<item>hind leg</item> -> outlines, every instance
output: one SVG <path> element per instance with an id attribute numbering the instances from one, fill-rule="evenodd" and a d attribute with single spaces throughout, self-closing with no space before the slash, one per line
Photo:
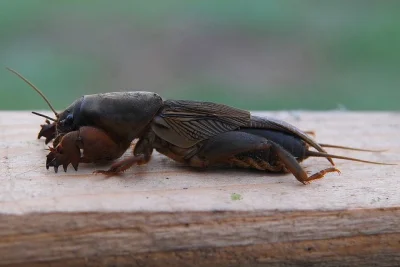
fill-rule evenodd
<path id="1" fill-rule="evenodd" d="M 333 167 L 328 168 L 320 171 L 310 176 L 308 176 L 304 169 L 301 166 L 297 160 L 288 152 L 277 144 L 273 144 L 272 148 L 279 158 L 283 163 L 286 169 L 290 172 L 295 176 L 297 180 L 304 184 L 308 184 L 312 181 L 314 180 L 323 178 L 326 173 L 335 172 L 336 172 L 340 173 L 341 172 L 337 169 Z"/>
<path id="2" fill-rule="evenodd" d="M 237 132 L 233 131 L 220 134 L 211 138 L 204 143 L 194 156 L 187 160 L 187 162 L 190 166 L 199 167 L 206 167 L 221 163 L 235 163 L 237 154 L 254 151 L 269 150 L 271 146 L 270 142 L 265 138 L 255 135 L 243 132 Z M 254 167 L 249 162 L 249 167 Z"/>
<path id="3" fill-rule="evenodd" d="M 339 172 L 339 170 L 335 168 L 329 168 L 321 171 L 309 177 L 296 159 L 287 151 L 277 144 L 262 137 L 243 132 L 227 132 L 209 139 L 201 148 L 189 161 L 189 165 L 199 167 L 204 167 L 218 163 L 235 163 L 236 166 L 245 167 L 249 167 L 277 172 L 283 169 L 289 171 L 295 176 L 297 180 L 304 184 L 307 184 L 314 180 L 322 178 L 326 173 L 333 172 Z M 272 166 L 269 162 L 257 162 L 252 158 L 247 157 L 246 159 L 238 160 L 236 156 L 239 154 L 249 152 L 255 152 L 260 151 L 269 152 L 274 157 L 276 157 L 277 163 Z"/>

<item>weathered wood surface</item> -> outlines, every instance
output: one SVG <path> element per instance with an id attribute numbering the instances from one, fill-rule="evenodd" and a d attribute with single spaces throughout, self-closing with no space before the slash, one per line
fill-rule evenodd
<path id="1" fill-rule="evenodd" d="M 356 266 L 360 264 L 390 266 L 400 265 L 400 166 L 379 166 L 338 160 L 334 161 L 343 174 L 329 174 L 323 179 L 306 186 L 302 185 L 291 175 L 280 175 L 251 171 L 214 169 L 203 172 L 194 170 L 176 163 L 156 153 L 149 165 L 132 168 L 121 176 L 106 179 L 100 175 L 92 175 L 91 171 L 108 166 L 81 165 L 78 172 L 72 171 L 55 173 L 44 166 L 46 153 L 44 141 L 35 139 L 42 119 L 27 112 L 0 112 L 0 265 L 25 266 L 154 266 L 277 266 L 281 265 Z M 369 160 L 400 163 L 400 113 L 304 112 L 271 112 L 265 114 L 283 119 L 305 130 L 315 130 L 320 142 L 376 149 L 391 149 L 382 153 L 352 152 L 334 149 L 328 151 Z M 329 165 L 325 159 L 309 159 L 303 164 L 311 173 Z"/>

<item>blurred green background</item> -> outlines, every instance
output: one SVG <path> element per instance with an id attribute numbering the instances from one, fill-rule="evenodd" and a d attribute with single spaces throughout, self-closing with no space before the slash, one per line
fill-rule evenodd
<path id="1" fill-rule="evenodd" d="M 227 0 L 199 1 L 195 0 L 135 1 L 130 0 L 108 1 L 103 0 L 93 1 L 71 0 L 67 1 L 5 0 L 0 2 L 0 53 L 1 65 L 16 69 L 42 90 L 58 109 L 62 109 L 75 99 L 84 94 L 112 91 L 141 90 L 158 92 L 165 98 L 202 100 L 220 102 L 247 109 L 256 110 L 296 109 L 327 110 L 342 108 L 353 110 L 400 110 L 400 1 L 379 1 L 357 0 L 349 1 L 263 0 L 253 1 Z M 31 89 L 14 75 L 2 68 L 0 72 L 0 110 L 48 109 L 43 100 Z"/>

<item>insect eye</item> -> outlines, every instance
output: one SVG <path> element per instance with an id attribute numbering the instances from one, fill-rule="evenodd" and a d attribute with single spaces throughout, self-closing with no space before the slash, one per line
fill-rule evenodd
<path id="1" fill-rule="evenodd" d="M 73 116 L 72 114 L 68 114 L 65 119 L 60 122 L 61 125 L 64 126 L 68 126 L 72 125 L 73 121 Z"/>

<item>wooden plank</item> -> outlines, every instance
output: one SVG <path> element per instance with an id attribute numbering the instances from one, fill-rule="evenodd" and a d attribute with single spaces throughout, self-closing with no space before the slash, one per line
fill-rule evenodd
<path id="1" fill-rule="evenodd" d="M 197 171 L 174 162 L 156 153 L 149 165 L 132 168 L 121 176 L 106 179 L 100 175 L 92 175 L 92 170 L 108 168 L 91 164 L 81 165 L 77 173 L 71 167 L 67 173 L 48 171 L 44 167 L 46 151 L 44 141 L 35 139 L 42 119 L 25 112 L 0 112 L 0 183 L 0 265 L 29 266 L 76 266 L 80 265 L 95 266 L 163 266 L 167 265 L 188 266 L 246 266 L 315 264 L 328 266 L 370 264 L 393 266 L 400 262 L 400 167 L 371 165 L 340 160 L 335 161 L 342 174 L 328 174 L 326 178 L 306 186 L 302 185 L 291 175 L 270 174 L 257 171 L 212 169 L 205 171 Z M 337 154 L 387 162 L 400 163 L 400 114 L 384 112 L 270 112 L 263 114 L 285 120 L 305 130 L 315 130 L 319 142 L 375 149 L 391 149 L 382 153 L 370 153 L 329 149 Z M 310 173 L 328 166 L 325 159 L 309 159 L 303 164 Z"/>

